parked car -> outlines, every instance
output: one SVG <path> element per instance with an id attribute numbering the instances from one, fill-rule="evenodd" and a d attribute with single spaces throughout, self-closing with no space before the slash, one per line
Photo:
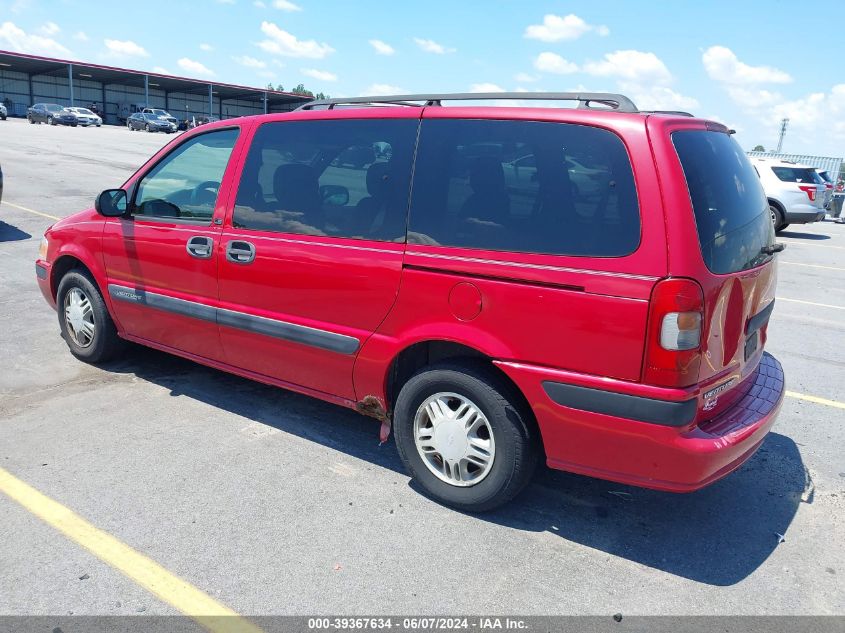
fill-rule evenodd
<path id="1" fill-rule="evenodd" d="M 824 204 L 825 196 L 825 187 L 824 182 L 813 167 L 774 158 L 752 158 L 752 162 L 759 176 L 768 200 L 772 221 L 776 231 L 781 231 L 791 224 L 804 224 L 823 220 L 825 216 Z"/>
<path id="2" fill-rule="evenodd" d="M 53 125 L 67 125 L 75 127 L 79 124 L 76 115 L 64 107 L 57 104 L 45 103 L 36 103 L 27 110 L 27 118 L 31 124 L 44 122 Z"/>
<path id="3" fill-rule="evenodd" d="M 0 203 L 2 203 L 3 185 L 3 177 L 2 168 L 0 165 Z"/>
<path id="4" fill-rule="evenodd" d="M 102 123 L 102 118 L 87 108 L 79 107 L 68 107 L 67 110 L 75 114 L 77 118 L 78 124 L 86 127 L 91 126 L 101 127 Z"/>
<path id="5" fill-rule="evenodd" d="M 122 123 L 126 122 L 131 115 L 135 113 L 141 113 L 147 107 L 146 104 L 139 102 L 122 102 L 117 104 L 117 116 L 118 122 Z"/>
<path id="6" fill-rule="evenodd" d="M 164 119 L 172 124 L 178 128 L 179 124 L 178 119 L 165 110 L 156 108 L 144 108 L 141 112 L 152 114 Z"/>
<path id="7" fill-rule="evenodd" d="M 0 120 L 6 121 L 5 120 L 7 119 L 8 113 L 6 106 L 4 104 L 0 103 Z"/>
<path id="8" fill-rule="evenodd" d="M 438 501 L 466 511 L 484 511 L 506 502 L 524 488 L 539 460 L 559 469 L 664 491 L 694 491 L 727 475 L 753 456 L 774 422 L 785 394 L 781 364 L 764 350 L 776 290 L 776 245 L 767 199 L 751 164 L 725 126 L 685 115 L 641 112 L 624 95 L 501 93 L 495 99 L 569 99 L 581 107 L 549 109 L 396 105 L 397 101 L 435 104 L 485 95 L 425 95 L 316 102 L 299 111 L 222 121 L 191 130 L 159 152 L 121 186 L 101 193 L 94 207 L 59 221 L 47 230 L 35 268 L 45 301 L 58 310 L 59 327 L 71 353 L 83 362 L 100 363 L 120 355 L 124 339 L 351 408 L 380 420 L 382 441 L 393 431 L 401 459 L 422 490 Z M 575 195 L 570 157 L 602 175 L 595 193 Z M 334 160 L 355 147 L 388 147 L 364 167 L 338 166 Z M 505 170 L 531 154 L 535 177 L 508 181 Z M 329 114 L 310 107 L 340 105 Z"/>
<path id="9" fill-rule="evenodd" d="M 825 185 L 825 192 L 823 206 L 824 209 L 829 209 L 834 191 L 834 182 L 832 178 L 826 170 L 818 169 L 817 167 L 816 171 Z"/>
<path id="10" fill-rule="evenodd" d="M 133 113 L 127 120 L 127 126 L 130 131 L 140 130 L 144 130 L 148 132 L 160 132 L 171 133 L 176 131 L 177 126 L 169 121 L 151 113 Z"/>

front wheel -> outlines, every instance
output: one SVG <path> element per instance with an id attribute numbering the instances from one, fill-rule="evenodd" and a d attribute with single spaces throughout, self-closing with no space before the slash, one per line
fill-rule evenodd
<path id="1" fill-rule="evenodd" d="M 62 278 L 57 293 L 57 310 L 61 333 L 71 352 L 76 358 L 89 363 L 98 363 L 107 361 L 115 357 L 123 349 L 123 341 L 119 337 L 114 324 L 97 287 L 89 273 L 73 269 Z"/>
<path id="2" fill-rule="evenodd" d="M 429 496 L 445 504 L 465 511 L 478 512 L 490 510 L 509 501 L 527 485 L 536 466 L 539 450 L 538 442 L 529 420 L 530 412 L 523 411 L 510 385 L 490 368 L 472 363 L 450 362 L 427 367 L 411 378 L 403 387 L 397 399 L 393 422 L 396 444 L 404 465 Z"/>
<path id="3" fill-rule="evenodd" d="M 145 131 L 149 133 L 151 130 L 150 126 L 148 125 L 149 124 L 145 125 Z"/>
<path id="4" fill-rule="evenodd" d="M 47 118 L 47 123 L 51 125 L 56 125 L 56 124 L 52 116 L 51 116 Z"/>

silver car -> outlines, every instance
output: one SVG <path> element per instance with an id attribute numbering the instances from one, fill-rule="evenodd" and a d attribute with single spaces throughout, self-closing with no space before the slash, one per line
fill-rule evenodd
<path id="1" fill-rule="evenodd" d="M 814 167 L 772 158 L 752 158 L 751 161 L 759 176 L 768 200 L 775 230 L 781 231 L 791 224 L 809 223 L 824 220 L 825 184 Z"/>
<path id="2" fill-rule="evenodd" d="M 0 103 L 0 120 L 6 121 L 8 114 L 6 106 L 2 103 Z"/>

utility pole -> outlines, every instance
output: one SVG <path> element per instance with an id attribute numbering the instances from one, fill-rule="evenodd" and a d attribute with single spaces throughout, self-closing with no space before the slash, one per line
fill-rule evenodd
<path id="1" fill-rule="evenodd" d="M 777 146 L 776 153 L 780 153 L 782 148 L 783 141 L 789 121 L 788 117 L 781 120 L 781 126 L 780 130 L 779 139 Z"/>

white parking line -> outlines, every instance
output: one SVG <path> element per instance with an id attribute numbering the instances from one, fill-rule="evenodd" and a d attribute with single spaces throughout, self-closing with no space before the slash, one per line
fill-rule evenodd
<path id="1" fill-rule="evenodd" d="M 839 306 L 808 301 L 781 297 L 780 296 L 776 298 L 778 301 L 782 301 L 816 306 L 821 307 L 833 309 L 845 310 L 845 306 Z"/>
<path id="2" fill-rule="evenodd" d="M 808 264 L 804 263 L 783 261 L 779 261 L 779 264 L 808 267 L 815 268 L 825 269 L 837 271 L 841 271 L 845 272 L 845 268 L 814 264 Z"/>

